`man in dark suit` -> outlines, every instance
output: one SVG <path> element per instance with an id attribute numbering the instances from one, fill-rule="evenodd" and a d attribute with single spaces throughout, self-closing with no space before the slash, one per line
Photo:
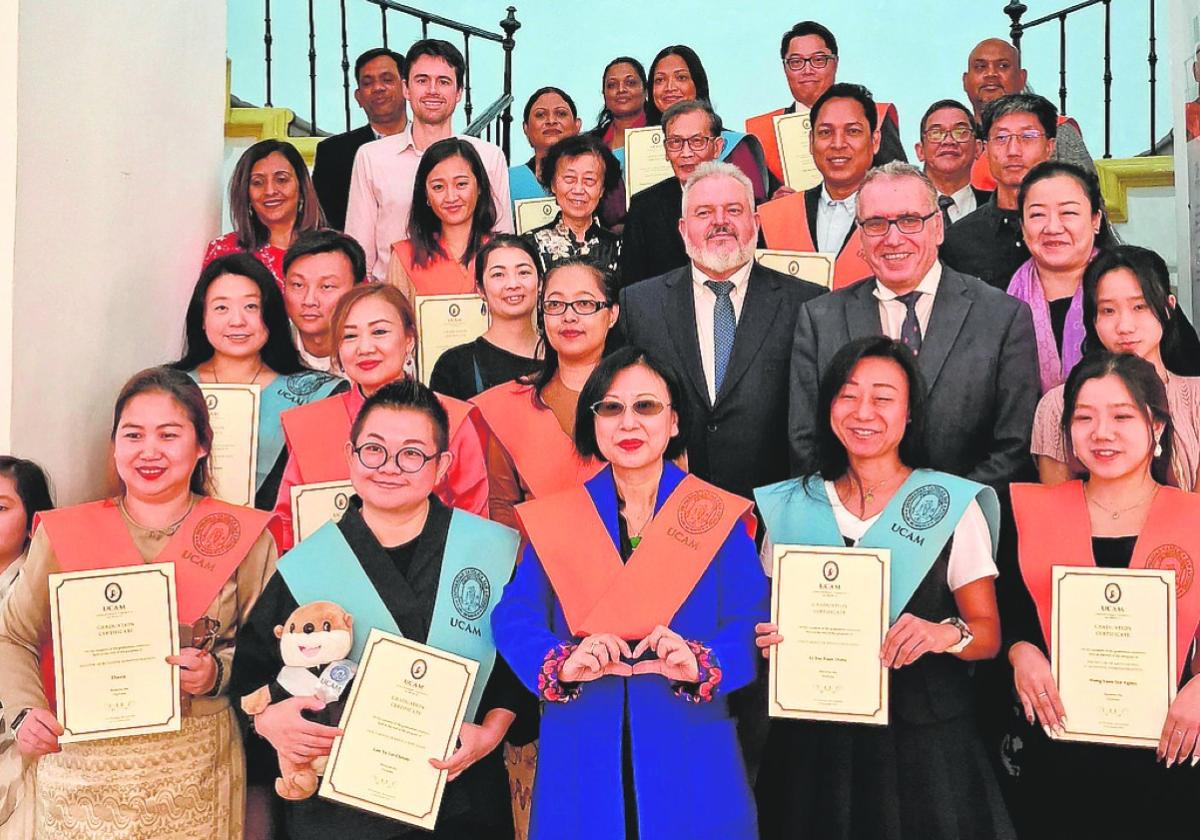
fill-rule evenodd
<path id="1" fill-rule="evenodd" d="M 356 89 L 354 93 L 355 101 L 367 113 L 368 125 L 324 139 L 317 146 L 313 172 L 313 182 L 329 227 L 344 230 L 352 168 L 356 153 L 361 146 L 371 141 L 403 131 L 407 124 L 406 102 L 402 91 L 403 57 L 385 48 L 375 48 L 360 55 L 355 64 Z"/>
<path id="2" fill-rule="evenodd" d="M 972 169 L 983 148 L 974 116 L 967 106 L 953 99 L 943 99 L 932 104 L 922 117 L 919 128 L 919 139 L 915 146 L 916 156 L 924 165 L 923 171 L 937 189 L 939 206 L 946 227 L 987 203 L 993 193 L 973 186 L 971 182 Z"/>
<path id="3" fill-rule="evenodd" d="M 895 162 L 871 171 L 859 192 L 858 215 L 867 260 L 875 276 L 805 304 L 798 317 L 792 357 L 789 431 L 794 467 L 797 471 L 814 463 L 817 427 L 816 408 L 819 382 L 835 353 L 850 340 L 884 333 L 913 348 L 927 389 L 928 445 L 933 467 L 1002 488 L 1031 470 L 1030 433 L 1039 393 L 1037 355 L 1029 306 L 971 276 L 958 273 L 938 262 L 938 248 L 944 232 L 933 184 L 914 166 Z"/>
<path id="4" fill-rule="evenodd" d="M 823 292 L 820 287 L 759 266 L 753 260 L 758 228 L 751 183 L 734 165 L 709 161 L 695 170 L 683 190 L 682 218 L 677 229 L 686 243 L 689 264 L 622 290 L 620 323 L 627 341 L 675 368 L 685 385 L 691 422 L 685 433 L 689 471 L 727 490 L 749 497 L 754 487 L 787 478 L 788 367 L 796 315 L 801 304 Z"/>

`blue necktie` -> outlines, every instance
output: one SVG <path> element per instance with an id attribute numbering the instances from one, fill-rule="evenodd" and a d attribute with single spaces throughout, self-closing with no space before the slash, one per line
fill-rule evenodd
<path id="1" fill-rule="evenodd" d="M 719 394 L 727 369 L 734 341 L 736 326 L 736 318 L 730 294 L 734 288 L 733 281 L 709 281 L 704 283 L 716 296 L 713 313 L 714 341 L 714 394 Z"/>
<path id="2" fill-rule="evenodd" d="M 900 341 L 911 349 L 915 356 L 921 349 L 922 339 L 921 330 L 915 308 L 917 300 L 922 292 L 912 291 L 906 294 L 897 296 L 896 300 L 904 304 L 907 310 L 900 332 Z"/>

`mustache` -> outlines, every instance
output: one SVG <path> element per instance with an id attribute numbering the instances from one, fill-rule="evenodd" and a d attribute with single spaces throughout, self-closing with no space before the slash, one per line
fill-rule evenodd
<path id="1" fill-rule="evenodd" d="M 736 232 L 730 225 L 716 225 L 709 229 L 705 235 L 705 239 L 711 239 L 723 235 L 732 236 L 736 238 Z"/>

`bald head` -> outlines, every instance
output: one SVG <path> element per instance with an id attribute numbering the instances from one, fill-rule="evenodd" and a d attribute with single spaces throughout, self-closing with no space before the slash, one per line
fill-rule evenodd
<path id="1" fill-rule="evenodd" d="M 1022 92 L 1026 86 L 1026 72 L 1021 67 L 1020 53 L 1007 41 L 996 37 L 979 42 L 970 53 L 967 68 L 963 75 L 963 88 L 972 105 L 976 119 L 980 118 L 983 106 L 1001 96 Z"/>

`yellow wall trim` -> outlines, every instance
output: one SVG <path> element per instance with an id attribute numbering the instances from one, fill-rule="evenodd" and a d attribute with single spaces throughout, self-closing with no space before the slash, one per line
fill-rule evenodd
<path id="1" fill-rule="evenodd" d="M 290 143 L 299 150 L 307 165 L 311 168 L 314 164 L 316 147 L 323 137 L 288 137 L 288 127 L 294 118 L 294 113 L 288 108 L 234 108 L 230 106 L 231 62 L 226 58 L 226 88 L 225 137 L 248 137 L 256 140 L 275 139 Z"/>
<path id="2" fill-rule="evenodd" d="M 1173 158 L 1169 156 L 1152 156 L 1121 159 L 1096 160 L 1096 165 L 1107 214 L 1111 223 L 1124 223 L 1128 221 L 1128 193 L 1129 189 L 1169 186 L 1175 185 Z"/>

